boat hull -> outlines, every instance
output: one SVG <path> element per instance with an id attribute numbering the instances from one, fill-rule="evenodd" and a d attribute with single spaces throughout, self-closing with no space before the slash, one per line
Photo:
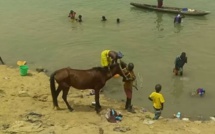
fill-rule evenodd
<path id="1" fill-rule="evenodd" d="M 202 16 L 206 15 L 210 13 L 209 11 L 205 11 L 193 9 L 184 8 L 172 7 L 168 7 L 164 6 L 161 8 L 159 8 L 155 5 L 143 4 L 135 3 L 131 2 L 130 5 L 140 8 L 146 9 L 153 10 L 161 12 L 173 13 L 178 14 L 188 15 L 197 16 Z"/>

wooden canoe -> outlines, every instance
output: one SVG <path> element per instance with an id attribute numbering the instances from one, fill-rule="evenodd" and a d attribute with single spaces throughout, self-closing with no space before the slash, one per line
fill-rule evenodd
<path id="1" fill-rule="evenodd" d="M 170 7 L 163 6 L 162 8 L 159 8 L 155 5 L 143 4 L 135 3 L 131 2 L 130 5 L 132 5 L 136 7 L 146 9 L 153 10 L 161 12 L 165 12 L 179 14 L 189 15 L 198 16 L 202 16 L 206 15 L 210 13 L 209 11 L 205 11 L 193 9 L 186 8 Z"/>

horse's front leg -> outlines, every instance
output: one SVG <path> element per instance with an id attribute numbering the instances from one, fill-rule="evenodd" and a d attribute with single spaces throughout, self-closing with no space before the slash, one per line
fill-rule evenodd
<path id="1" fill-rule="evenodd" d="M 99 99 L 100 96 L 99 95 L 100 90 L 99 89 L 95 89 L 95 103 L 96 101 L 95 109 L 98 114 L 101 110 L 101 107 Z"/>

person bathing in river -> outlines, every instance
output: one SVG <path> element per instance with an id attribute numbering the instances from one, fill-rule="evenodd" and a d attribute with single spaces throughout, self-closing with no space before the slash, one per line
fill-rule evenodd
<path id="1" fill-rule="evenodd" d="M 75 19 L 76 12 L 75 12 L 72 10 L 71 10 L 68 16 L 69 17 L 72 19 Z"/>
<path id="2" fill-rule="evenodd" d="M 182 77 L 183 73 L 183 67 L 186 62 L 187 64 L 187 60 L 186 53 L 184 52 L 182 52 L 181 55 L 176 57 L 175 62 L 175 69 L 174 67 L 173 71 L 175 74 L 176 75 L 180 74 Z"/>
<path id="3" fill-rule="evenodd" d="M 77 20 L 76 18 L 76 21 L 81 22 L 82 22 L 82 15 L 80 15 L 79 15 Z"/>
<path id="4" fill-rule="evenodd" d="M 199 88 L 196 90 L 196 94 L 202 97 L 202 95 L 203 97 L 206 91 L 202 88 Z"/>
<path id="5" fill-rule="evenodd" d="M 176 16 L 175 16 L 174 20 L 174 24 L 180 24 L 182 22 L 182 18 L 184 18 L 186 16 L 179 14 Z"/>

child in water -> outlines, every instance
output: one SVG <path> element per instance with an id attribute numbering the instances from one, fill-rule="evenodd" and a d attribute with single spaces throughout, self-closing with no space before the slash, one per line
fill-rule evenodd
<path id="1" fill-rule="evenodd" d="M 68 16 L 69 17 L 72 19 L 75 19 L 76 12 L 72 10 L 71 10 Z"/>
<path id="2" fill-rule="evenodd" d="M 203 88 L 199 88 L 196 90 L 196 94 L 197 94 L 202 97 L 205 93 L 205 90 Z"/>
<path id="3" fill-rule="evenodd" d="M 78 22 L 82 22 L 82 15 L 79 15 L 77 20 L 76 18 L 77 23 Z"/>
<path id="4" fill-rule="evenodd" d="M 204 96 L 206 92 L 205 89 L 201 88 L 196 89 L 191 95 L 193 96 L 198 95 L 201 97 L 203 97 Z"/>

